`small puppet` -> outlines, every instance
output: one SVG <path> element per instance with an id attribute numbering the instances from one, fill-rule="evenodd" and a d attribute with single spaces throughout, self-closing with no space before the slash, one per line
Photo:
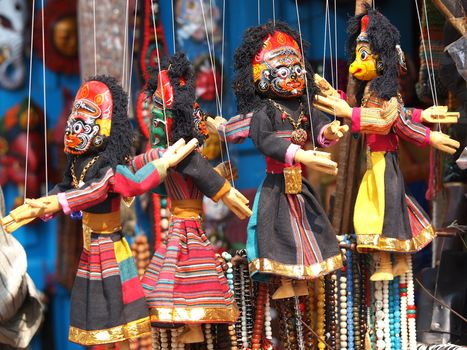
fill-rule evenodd
<path id="1" fill-rule="evenodd" d="M 228 142 L 241 142 L 247 137 L 251 138 L 256 147 L 266 158 L 266 176 L 258 189 L 253 207 L 253 213 L 248 226 L 247 252 L 250 272 L 253 279 L 266 282 L 271 275 L 281 276 L 281 285 L 273 295 L 273 300 L 308 294 L 306 280 L 322 276 L 342 267 L 341 255 L 334 230 L 312 187 L 301 175 L 301 165 L 320 171 L 333 174 L 337 172 L 336 163 L 332 162 L 327 153 L 302 149 L 306 142 L 311 139 L 317 146 L 328 147 L 347 131 L 347 126 L 340 126 L 338 121 L 331 123 L 329 118 L 316 109 L 311 108 L 316 89 L 311 68 L 304 58 L 300 45 L 300 35 L 283 23 L 275 22 L 248 29 L 240 46 L 235 53 L 235 76 L 234 85 L 239 115 L 226 121 L 219 117 L 209 120 L 209 127 L 218 129 Z"/>
<path id="2" fill-rule="evenodd" d="M 82 216 L 84 245 L 71 295 L 71 311 L 69 340 L 84 345 L 119 343 L 119 348 L 127 349 L 129 339 L 150 333 L 151 327 L 143 291 L 130 249 L 122 231 L 120 216 L 120 202 L 122 197 L 139 195 L 160 184 L 164 180 L 168 166 L 174 166 L 196 146 L 196 139 L 184 146 L 183 140 L 166 152 L 162 158 L 149 163 L 134 175 L 125 165 L 131 153 L 132 139 L 131 127 L 127 114 L 127 96 L 113 77 L 96 76 L 83 84 L 78 91 L 65 130 L 64 141 L 68 164 L 63 181 L 54 188 L 49 196 L 28 201 L 1 220 L 2 224 L 8 233 L 38 217 L 47 217 L 61 210 L 67 215 L 75 212 L 75 216 Z"/>
<path id="3" fill-rule="evenodd" d="M 348 51 L 351 62 L 349 71 L 357 81 L 358 86 L 357 101 L 361 101 L 360 107 L 351 108 L 345 100 L 333 97 L 317 97 L 316 106 L 321 109 L 351 119 L 351 132 L 365 134 L 369 151 L 367 160 L 368 168 L 360 185 L 354 209 L 354 227 L 357 238 L 357 248 L 360 252 L 373 251 L 377 269 L 370 280 L 392 280 L 394 275 L 400 275 L 407 271 L 406 254 L 396 254 L 394 267 L 389 252 L 398 253 L 411 253 L 419 251 L 433 240 L 435 233 L 427 215 L 411 196 L 406 193 L 404 182 L 399 166 L 397 152 L 400 137 L 419 146 L 431 146 L 448 153 L 454 153 L 460 144 L 443 133 L 432 131 L 421 124 L 422 121 L 433 122 L 444 121 L 457 122 L 457 115 L 448 113 L 445 107 L 433 107 L 424 111 L 405 108 L 398 90 L 398 78 L 400 70 L 404 68 L 404 57 L 400 47 L 400 36 L 398 30 L 378 11 L 367 7 L 366 12 L 350 19 L 348 27 Z"/>
<path id="4" fill-rule="evenodd" d="M 197 150 L 188 155 L 175 169 L 169 171 L 165 183 L 166 190 L 171 203 L 171 216 L 168 235 L 166 243 L 155 252 L 143 278 L 142 282 L 153 325 L 157 327 L 170 327 L 186 325 L 185 330 L 176 340 L 181 343 L 191 343 L 202 342 L 204 338 L 200 324 L 217 323 L 234 323 L 238 316 L 238 311 L 232 292 L 211 244 L 200 225 L 203 214 L 203 195 L 209 197 L 216 202 L 220 200 L 241 219 L 251 215 L 250 209 L 246 205 L 249 201 L 223 178 Z M 156 73 L 149 83 L 148 90 L 154 101 L 153 117 L 165 113 L 165 132 L 161 135 L 162 128 L 158 129 L 158 138 L 166 137 L 169 144 L 181 139 L 197 138 L 201 146 L 206 134 L 202 113 L 195 103 L 195 82 L 194 73 L 190 63 L 184 53 L 177 53 L 161 66 L 161 71 Z M 161 148 L 152 150 L 145 155 L 134 159 L 132 163 L 135 172 L 147 163 L 165 153 Z"/>

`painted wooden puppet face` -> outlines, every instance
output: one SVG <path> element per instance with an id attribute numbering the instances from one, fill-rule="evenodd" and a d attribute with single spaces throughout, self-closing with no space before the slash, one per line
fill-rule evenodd
<path id="1" fill-rule="evenodd" d="M 267 96 L 274 98 L 274 97 L 289 98 L 301 96 L 305 87 L 305 71 L 301 52 L 297 43 L 293 38 L 286 34 L 281 32 L 275 32 L 272 36 L 270 34 L 263 43 L 263 47 L 253 60 L 253 79 L 256 87 L 259 92 Z"/>
<path id="2" fill-rule="evenodd" d="M 64 152 L 79 155 L 84 154 L 90 150 L 95 150 L 101 148 L 104 144 L 105 139 L 110 136 L 113 102 L 110 90 L 104 83 L 97 81 L 90 81 L 83 84 L 78 91 L 74 101 L 71 113 L 67 121 L 64 138 Z"/>
<path id="3" fill-rule="evenodd" d="M 378 76 L 377 69 L 377 58 L 372 53 L 369 43 L 365 42 L 358 42 L 356 48 L 356 57 L 353 63 L 349 66 L 349 71 L 356 79 L 365 81 L 369 81 L 374 79 Z"/>
<path id="4" fill-rule="evenodd" d="M 367 14 L 361 18 L 361 31 L 356 40 L 355 61 L 349 66 L 349 73 L 353 75 L 356 79 L 364 81 L 370 81 L 376 78 L 379 73 L 377 67 L 378 67 L 378 57 L 374 55 L 370 47 L 367 31 L 368 24 L 370 19 Z M 381 61 L 379 63 L 381 66 Z"/>

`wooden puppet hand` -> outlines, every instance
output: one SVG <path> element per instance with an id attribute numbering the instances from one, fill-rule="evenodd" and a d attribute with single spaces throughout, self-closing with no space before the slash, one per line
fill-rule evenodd
<path id="1" fill-rule="evenodd" d="M 320 90 L 319 94 L 325 97 L 334 96 L 340 98 L 340 96 L 338 92 L 334 89 L 328 81 L 319 75 L 315 73 L 314 75 L 314 79 L 315 83 L 319 89 Z"/>
<path id="2" fill-rule="evenodd" d="M 25 203 L 11 211 L 9 215 L 5 217 L 1 220 L 2 224 L 6 231 L 10 233 L 38 217 L 44 216 L 48 214 L 53 214 L 61 209 L 58 198 L 55 194 L 51 196 L 44 197 L 37 199 L 26 199 Z"/>
<path id="3" fill-rule="evenodd" d="M 433 106 L 426 109 L 421 112 L 421 116 L 422 122 L 429 123 L 443 123 L 450 124 L 457 123 L 460 116 L 458 112 L 448 112 L 448 106 Z"/>
<path id="4" fill-rule="evenodd" d="M 235 188 L 231 188 L 221 199 L 226 206 L 239 218 L 243 220 L 244 219 L 251 216 L 252 212 L 247 205 L 249 203 L 248 199 Z"/>
<path id="5" fill-rule="evenodd" d="M 352 118 L 352 109 L 347 102 L 339 97 L 334 96 L 324 97 L 319 95 L 315 95 L 315 99 L 312 105 L 319 110 L 331 115 L 335 115 L 339 117 L 348 118 Z"/>
<path id="6" fill-rule="evenodd" d="M 223 177 L 228 181 L 231 181 L 232 179 L 236 180 L 238 177 L 238 171 L 236 167 L 230 165 L 230 161 L 226 161 L 217 165 L 214 169 L 217 173 Z"/>
<path id="7" fill-rule="evenodd" d="M 184 139 L 180 139 L 174 144 L 168 148 L 162 157 L 167 163 L 169 167 L 174 167 L 194 150 L 198 145 L 198 139 L 192 139 L 186 144 Z"/>
<path id="8" fill-rule="evenodd" d="M 430 134 L 430 145 L 435 148 L 442 151 L 450 154 L 454 154 L 456 151 L 458 147 L 459 149 L 460 143 L 457 141 L 452 139 L 447 135 L 441 132 L 432 131 Z"/>
<path id="9" fill-rule="evenodd" d="M 227 123 L 227 120 L 222 117 L 218 116 L 214 117 L 216 118 L 208 117 L 207 117 L 205 122 L 206 124 L 206 126 L 209 132 L 217 134 L 219 129 L 220 125 Z"/>
<path id="10" fill-rule="evenodd" d="M 336 175 L 338 171 L 337 167 L 337 163 L 331 160 L 331 153 L 310 150 L 304 151 L 306 150 L 299 149 L 295 155 L 295 161 L 299 162 L 312 169 L 332 175 Z"/>
<path id="11" fill-rule="evenodd" d="M 323 136 L 328 140 L 334 140 L 342 138 L 344 135 L 349 129 L 350 128 L 346 125 L 341 125 L 339 120 L 335 120 L 327 126 L 324 132 Z"/>

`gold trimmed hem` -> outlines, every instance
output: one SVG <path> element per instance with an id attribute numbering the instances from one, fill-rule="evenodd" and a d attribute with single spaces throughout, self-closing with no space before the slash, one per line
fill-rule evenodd
<path id="1" fill-rule="evenodd" d="M 394 238 L 390 238 L 377 234 L 363 234 L 357 235 L 357 248 L 358 252 L 363 253 L 368 252 L 368 250 L 372 250 L 394 252 L 407 253 L 416 252 L 420 250 L 430 243 L 436 236 L 436 233 L 431 225 L 429 225 L 422 230 L 419 235 L 408 240 L 401 240 Z"/>
<path id="2" fill-rule="evenodd" d="M 250 262 L 249 265 L 250 274 L 256 273 L 256 272 L 283 276 L 298 279 L 313 279 L 329 273 L 343 267 L 342 256 L 340 254 L 331 257 L 319 263 L 306 266 L 285 264 L 266 258 L 258 258 Z"/>
<path id="3" fill-rule="evenodd" d="M 144 318 L 121 325 L 106 329 L 96 330 L 84 330 L 71 326 L 69 330 L 69 341 L 83 345 L 89 346 L 92 345 L 99 345 L 119 342 L 134 338 L 137 338 L 147 334 L 151 334 L 151 326 L 149 317 Z"/>
<path id="4" fill-rule="evenodd" d="M 164 307 L 150 308 L 150 321 L 156 323 L 235 323 L 239 315 L 239 311 L 235 303 L 234 303 L 229 307 Z"/>

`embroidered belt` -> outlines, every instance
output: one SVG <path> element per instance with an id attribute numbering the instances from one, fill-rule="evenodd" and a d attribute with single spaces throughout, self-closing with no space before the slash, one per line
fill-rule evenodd
<path id="1" fill-rule="evenodd" d="M 117 232 L 121 230 L 121 225 L 120 210 L 110 213 L 98 214 L 83 212 L 82 224 L 83 230 L 83 247 L 89 250 L 90 246 L 91 238 L 91 233 L 106 234 L 111 234 Z"/>
<path id="2" fill-rule="evenodd" d="M 203 210 L 203 204 L 202 199 L 185 199 L 181 200 L 171 200 L 171 212 L 174 217 L 185 218 L 185 219 L 192 218 L 190 219 L 200 218 L 202 214 Z"/>
<path id="3" fill-rule="evenodd" d="M 266 157 L 266 172 L 272 174 L 278 174 L 283 173 L 285 168 L 293 167 L 297 168 L 301 168 L 300 162 L 296 164 L 292 165 L 288 165 L 282 162 L 281 162 L 269 157 Z"/>

